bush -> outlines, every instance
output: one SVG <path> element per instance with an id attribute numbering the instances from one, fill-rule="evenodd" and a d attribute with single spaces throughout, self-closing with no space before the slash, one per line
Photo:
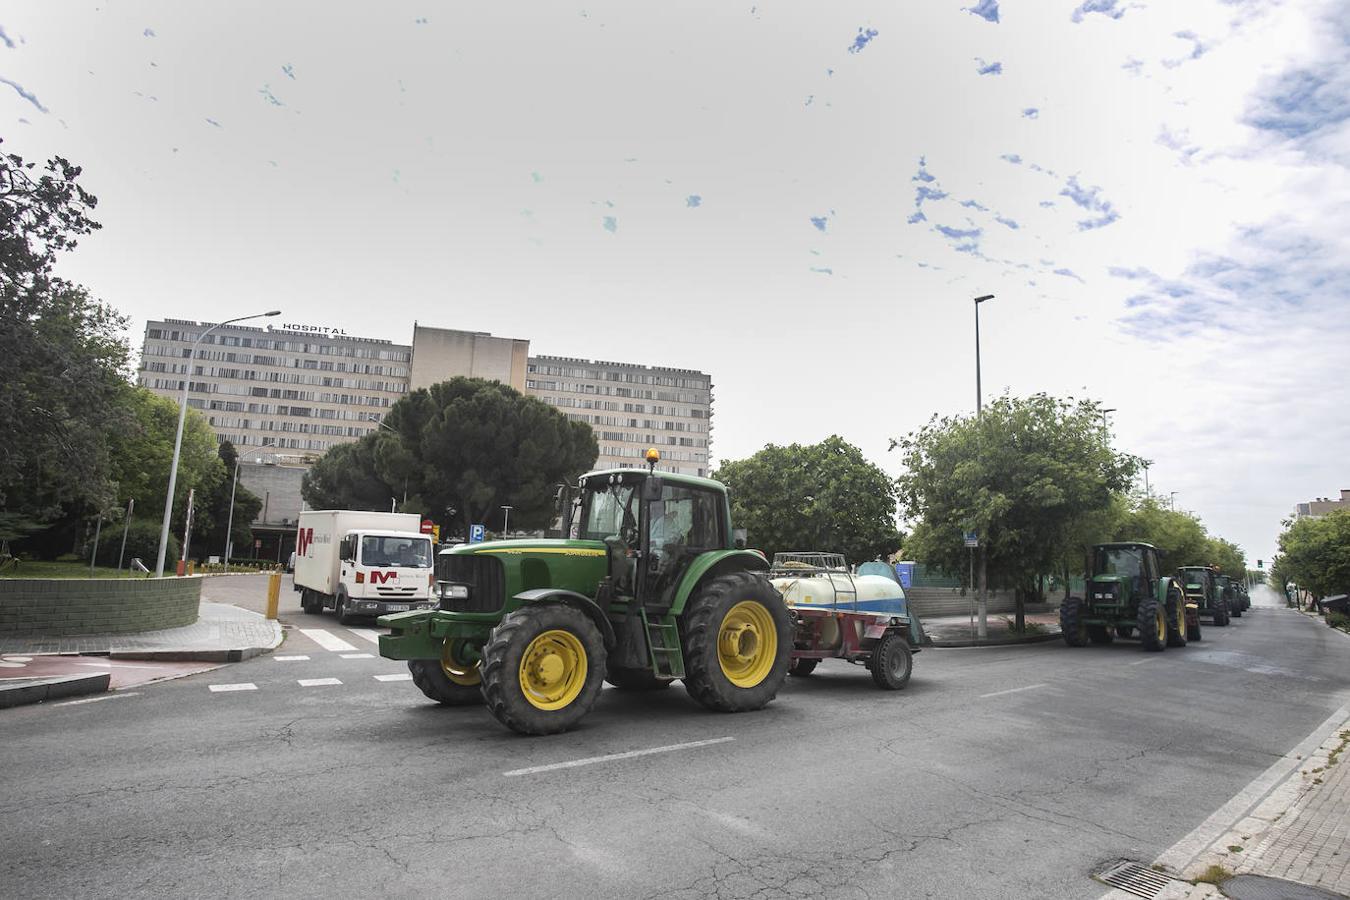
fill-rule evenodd
<path id="1" fill-rule="evenodd" d="M 1327 624 L 1331 627 L 1336 628 L 1343 631 L 1350 632 L 1350 615 L 1333 611 L 1328 611 L 1326 618 Z"/>
<path id="2" fill-rule="evenodd" d="M 157 520 L 133 520 L 127 532 L 125 553 L 123 557 L 123 567 L 129 566 L 131 559 L 139 557 L 146 566 L 153 571 L 157 560 L 161 523 Z M 119 553 L 121 549 L 123 530 L 120 523 L 104 523 L 96 559 L 101 566 L 117 567 Z M 166 555 L 166 569 L 170 568 L 180 555 L 180 542 L 174 534 L 169 533 Z"/>

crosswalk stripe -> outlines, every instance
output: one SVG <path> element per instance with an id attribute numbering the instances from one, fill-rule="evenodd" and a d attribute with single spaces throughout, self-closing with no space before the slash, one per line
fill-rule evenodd
<path id="1" fill-rule="evenodd" d="M 303 629 L 299 631 L 326 650 L 334 652 L 349 652 L 357 650 L 355 646 L 335 635 L 323 629 Z"/>
<path id="2" fill-rule="evenodd" d="M 306 661 L 311 659 L 308 655 L 287 655 L 285 656 L 274 656 L 273 659 L 277 661 Z"/>
<path id="3" fill-rule="evenodd" d="M 369 628 L 348 628 L 347 630 L 359 637 L 378 645 L 379 639 L 382 632 Z"/>
<path id="4" fill-rule="evenodd" d="M 375 680 L 383 682 L 408 681 L 412 679 L 411 673 L 393 673 L 395 674 L 374 675 Z"/>
<path id="5" fill-rule="evenodd" d="M 363 659 L 374 658 L 372 653 L 345 653 L 340 655 L 342 659 Z"/>
<path id="6" fill-rule="evenodd" d="M 328 678 L 299 679 L 298 684 L 303 687 L 335 685 L 341 685 L 342 683 L 338 678 Z"/>
<path id="7" fill-rule="evenodd" d="M 257 690 L 256 684 L 252 683 L 238 683 L 234 684 L 215 684 L 209 685 L 210 692 L 224 692 L 247 691 Z"/>

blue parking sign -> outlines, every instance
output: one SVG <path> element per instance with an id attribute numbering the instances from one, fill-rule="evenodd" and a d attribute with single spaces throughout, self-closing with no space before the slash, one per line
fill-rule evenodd
<path id="1" fill-rule="evenodd" d="M 471 524 L 469 539 L 470 543 L 474 543 L 483 542 L 485 538 L 485 525 L 481 524 Z"/>

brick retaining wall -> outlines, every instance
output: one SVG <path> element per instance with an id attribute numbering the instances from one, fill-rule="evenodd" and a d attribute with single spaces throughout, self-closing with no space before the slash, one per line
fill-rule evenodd
<path id="1" fill-rule="evenodd" d="M 21 637 L 30 636 L 141 632 L 189 625 L 196 622 L 200 600 L 202 576 L 155 579 L 128 578 L 118 579 L 0 579 L 0 635 Z"/>

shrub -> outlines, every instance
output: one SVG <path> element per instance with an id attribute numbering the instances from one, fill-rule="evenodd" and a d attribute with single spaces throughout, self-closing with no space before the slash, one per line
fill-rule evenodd
<path id="1" fill-rule="evenodd" d="M 127 531 L 125 553 L 123 557 L 123 566 L 129 566 L 131 559 L 139 557 L 148 568 L 154 569 L 157 558 L 161 524 L 159 520 L 152 521 L 148 520 L 133 520 Z M 118 524 L 105 523 L 100 539 L 96 560 L 99 564 L 108 567 L 117 567 L 124 529 Z M 180 552 L 180 541 L 170 532 L 166 554 L 166 570 L 178 559 Z"/>

